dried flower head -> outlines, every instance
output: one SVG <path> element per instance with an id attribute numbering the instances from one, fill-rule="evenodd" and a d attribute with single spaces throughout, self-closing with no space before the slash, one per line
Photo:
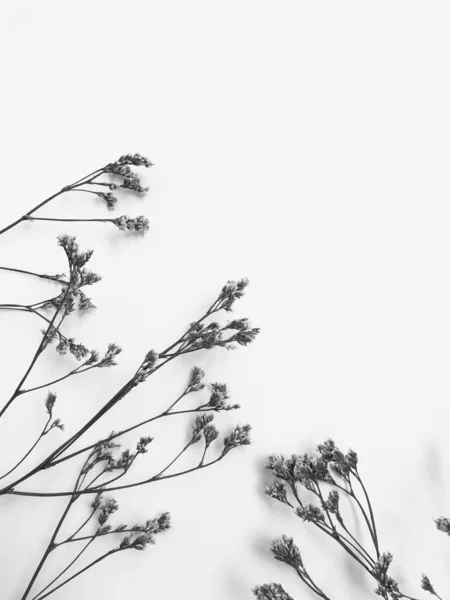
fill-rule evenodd
<path id="1" fill-rule="evenodd" d="M 286 486 L 282 482 L 276 481 L 271 486 L 266 486 L 264 490 L 265 494 L 285 504 L 289 504 L 287 497 L 287 493 Z"/>
<path id="2" fill-rule="evenodd" d="M 440 517 L 434 520 L 434 521 L 438 530 L 447 534 L 450 535 L 450 519 L 444 517 Z"/>
<path id="3" fill-rule="evenodd" d="M 192 439 L 191 443 L 195 443 L 199 442 L 202 438 L 202 434 L 204 434 L 207 427 L 212 428 L 211 424 L 215 417 L 209 413 L 207 414 L 202 414 L 197 416 L 194 424 L 192 427 Z M 212 435 L 211 433 L 208 435 Z M 206 434 L 205 437 L 206 440 Z"/>
<path id="4" fill-rule="evenodd" d="M 98 506 L 99 510 L 99 513 L 97 518 L 100 525 L 103 526 L 112 514 L 118 510 L 119 506 L 117 502 L 114 498 L 110 498 L 106 499 L 100 498 L 100 502 Z"/>
<path id="5" fill-rule="evenodd" d="M 97 366 L 101 368 L 109 367 L 117 365 L 115 358 L 123 351 L 118 345 L 114 343 L 110 343 L 106 351 L 104 356 L 98 364 Z"/>
<path id="6" fill-rule="evenodd" d="M 133 232 L 141 234 L 145 234 L 149 228 L 149 223 L 148 219 L 144 216 L 139 216 L 134 218 L 124 215 L 111 220 L 114 224 L 119 230 Z"/>
<path id="7" fill-rule="evenodd" d="M 302 518 L 306 522 L 316 522 L 325 521 L 325 516 L 322 510 L 317 506 L 309 502 L 305 502 L 303 505 L 296 507 L 295 510 L 296 515 Z"/>
<path id="8" fill-rule="evenodd" d="M 142 454 L 143 454 L 148 452 L 147 447 L 153 440 L 153 438 L 149 436 L 142 436 L 137 444 L 136 449 L 137 453 Z"/>
<path id="9" fill-rule="evenodd" d="M 249 284 L 249 280 L 247 278 L 243 278 L 238 281 L 229 281 L 223 287 L 220 295 L 219 296 L 220 308 L 221 308 L 227 311 L 231 311 L 235 301 L 243 297 L 245 290 Z"/>
<path id="10" fill-rule="evenodd" d="M 195 392 L 204 389 L 205 385 L 202 381 L 205 375 L 205 373 L 200 367 L 196 366 L 192 369 L 190 379 L 188 385 L 188 392 Z"/>
<path id="11" fill-rule="evenodd" d="M 145 381 L 154 370 L 157 362 L 159 358 L 159 356 L 154 350 L 150 350 L 146 355 L 142 364 L 139 368 L 134 377 L 134 384 L 137 385 Z"/>
<path id="12" fill-rule="evenodd" d="M 255 596 L 256 596 L 257 600 L 293 600 L 293 598 L 285 591 L 281 585 L 272 582 L 261 586 L 257 586 L 251 590 Z"/>
<path id="13" fill-rule="evenodd" d="M 275 559 L 287 564 L 295 568 L 301 569 L 303 565 L 302 557 L 298 548 L 295 544 L 292 537 L 284 535 L 281 538 L 272 542 L 270 549 Z"/>
<path id="14" fill-rule="evenodd" d="M 429 578 L 424 574 L 423 573 L 421 580 L 421 586 L 423 590 L 428 592 L 433 595 L 437 596 L 437 593 L 434 588 Z"/>
<path id="15" fill-rule="evenodd" d="M 49 391 L 47 397 L 45 401 L 45 404 L 46 410 L 50 417 L 52 416 L 52 411 L 56 401 L 57 395 Z"/>
<path id="16" fill-rule="evenodd" d="M 231 434 L 224 438 L 224 445 L 222 453 L 222 456 L 229 452 L 232 449 L 237 447 L 251 444 L 250 434 L 251 428 L 249 424 L 241 426 L 237 424 Z"/>
<path id="17" fill-rule="evenodd" d="M 98 192 L 97 191 L 97 196 L 106 203 L 108 209 L 110 210 L 114 210 L 117 203 L 117 197 L 111 192 L 106 193 Z"/>

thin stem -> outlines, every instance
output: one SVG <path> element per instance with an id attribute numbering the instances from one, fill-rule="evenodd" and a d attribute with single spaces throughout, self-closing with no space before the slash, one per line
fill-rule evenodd
<path id="1" fill-rule="evenodd" d="M 28 585 L 23 595 L 21 600 L 25 600 L 28 596 L 49 555 L 54 548 L 54 543 L 63 523 L 73 504 L 78 497 L 74 495 L 77 490 L 81 475 L 80 473 L 75 484 L 74 489 L 70 494 L 70 499 L 56 526 L 46 549 L 35 571 L 32 576 Z"/>
<path id="2" fill-rule="evenodd" d="M 365 555 L 370 562 L 370 563 L 375 564 L 375 562 L 373 558 L 354 536 L 352 534 L 345 525 L 343 520 L 339 522 L 342 527 L 346 532 L 359 548 Z"/>
<path id="3" fill-rule="evenodd" d="M 38 596 L 40 596 L 59 579 L 66 573 L 81 556 L 87 549 L 91 543 L 95 540 L 95 536 L 90 538 L 88 542 L 68 565 L 46 586 L 35 596 L 34 596 L 32 600 L 39 600 Z"/>
<path id="4" fill-rule="evenodd" d="M 331 600 L 317 585 L 312 579 L 306 571 L 302 572 L 299 568 L 294 568 L 294 569 L 300 578 L 315 594 L 319 596 L 325 600 Z"/>
<path id="5" fill-rule="evenodd" d="M 356 549 L 361 558 L 352 551 L 351 548 L 353 545 L 351 542 L 341 535 L 337 534 L 335 530 L 324 522 L 317 521 L 313 521 L 314 525 L 316 525 L 319 529 L 323 531 L 338 543 L 367 571 L 372 575 L 371 568 L 366 565 L 361 559 L 368 560 L 362 555 L 361 555 L 360 551 Z M 291 489 L 293 493 L 295 498 L 301 507 L 303 505 L 297 491 L 296 487 L 291 482 Z"/>
<path id="6" fill-rule="evenodd" d="M 132 488 L 147 484 L 174 478 L 191 473 L 195 471 L 209 467 L 223 459 L 224 455 L 220 455 L 219 457 L 201 466 L 196 466 L 182 471 L 167 475 L 155 477 L 155 476 L 148 479 L 137 482 L 119 486 L 104 487 L 102 486 L 91 488 L 86 488 L 77 492 L 77 495 L 91 494 L 101 492 L 107 492 Z M 45 497 L 59 497 L 72 495 L 72 492 L 52 492 L 44 493 L 19 491 L 10 488 L 5 494 L 22 496 Z"/>
<path id="7" fill-rule="evenodd" d="M 115 530 L 108 531 L 103 533 L 96 533 L 92 535 L 83 536 L 76 538 L 71 537 L 64 541 L 58 544 L 58 546 L 65 545 L 63 544 L 69 543 L 87 540 L 90 539 L 105 537 L 105 536 L 120 533 L 126 533 L 130 532 L 131 533 L 135 531 L 135 530 L 131 528 L 129 529 L 124 529 L 119 531 Z"/>
<path id="8" fill-rule="evenodd" d="M 0 477 L 1 480 L 6 477 L 19 467 L 26 459 L 31 453 L 45 434 L 47 427 L 50 422 L 51 417 L 50 415 L 42 431 L 34 443 L 31 447 L 19 461 L 7 472 Z"/>
<path id="9" fill-rule="evenodd" d="M 8 408 L 19 394 L 22 386 L 28 377 L 43 349 L 49 334 L 59 313 L 64 305 L 70 290 L 71 286 L 69 282 L 65 291 L 62 299 L 50 322 L 32 359 L 30 364 L 11 397 L 0 412 L 0 418 L 2 417 Z"/>
<path id="10" fill-rule="evenodd" d="M 70 541 L 83 529 L 92 518 L 97 510 L 98 509 L 94 508 L 85 520 L 71 536 L 64 541 L 54 545 L 58 546 L 61 545 Z"/>
<path id="11" fill-rule="evenodd" d="M 371 537 L 374 544 L 375 549 L 377 552 L 377 546 L 375 542 L 376 540 L 372 526 L 368 516 L 358 497 L 356 495 L 353 490 L 349 491 L 344 487 L 336 483 L 332 484 L 345 493 L 354 500 L 357 504 L 363 516 L 369 531 Z M 376 557 L 379 558 L 379 550 Z"/>
<path id="12" fill-rule="evenodd" d="M 37 386 L 19 391 L 22 395 L 38 390 L 42 389 L 60 382 L 70 377 L 71 376 L 83 373 L 97 367 L 97 365 L 95 364 L 82 369 L 83 365 L 81 365 L 75 369 L 71 371 L 65 375 L 50 382 Z"/>
<path id="13" fill-rule="evenodd" d="M 334 535 L 332 530 L 330 531 L 328 526 L 324 522 L 314 521 L 314 523 L 317 527 L 328 535 L 333 539 L 353 558 L 371 575 L 373 575 L 371 568 L 365 564 L 359 556 L 355 554 L 351 548 L 352 544 L 347 540 L 343 536 L 339 535 L 338 536 Z"/>
<path id="14" fill-rule="evenodd" d="M 361 478 L 360 479 L 359 473 L 355 471 L 356 475 L 355 475 L 363 491 L 368 507 L 373 530 L 373 539 L 378 559 L 380 556 L 378 537 L 377 533 L 375 520 L 373 511 L 371 503 L 366 489 Z"/>
<path id="15" fill-rule="evenodd" d="M 104 172 L 105 167 L 100 168 L 102 169 L 98 169 L 87 176 L 84 177 L 72 184 L 63 188 L 59 191 L 49 197 L 38 204 L 26 213 L 21 217 L 12 223 L 0 230 L 0 235 L 10 230 L 22 222 L 29 219 L 31 215 L 57 197 L 69 191 L 73 191 L 76 187 L 82 183 L 86 182 L 87 183 L 93 181 L 97 177 Z"/>
<path id="16" fill-rule="evenodd" d="M 52 594 L 59 589 L 95 565 L 109 556 L 120 551 L 125 550 L 121 548 L 114 548 L 99 557 L 90 563 L 85 567 L 48 592 L 44 594 L 39 596 L 38 600 L 42 600 Z"/>
<path id="17" fill-rule="evenodd" d="M 94 448 L 95 446 L 104 441 L 110 441 L 142 426 L 164 417 L 200 412 L 210 412 L 215 410 L 214 408 L 208 409 L 203 408 L 207 405 L 202 405 L 196 408 L 178 411 L 168 412 L 169 409 L 154 417 L 145 420 L 135 425 L 129 427 L 116 433 L 112 433 L 109 437 L 101 439 L 101 442 L 97 442 L 82 448 L 68 455 L 62 457 L 56 460 L 52 461 L 48 468 L 55 466 L 60 463 L 70 459 L 85 452 Z"/>
<path id="18" fill-rule="evenodd" d="M 55 276 L 37 273 L 26 270 L 16 268 L 0 266 L 0 270 L 30 275 L 38 278 L 48 280 L 56 283 L 67 284 L 67 282 Z"/>
<path id="19" fill-rule="evenodd" d="M 65 222 L 114 222 L 114 219 L 109 219 L 91 218 L 87 219 L 83 218 L 47 218 L 29 217 L 28 220 L 33 221 L 42 221 Z"/>

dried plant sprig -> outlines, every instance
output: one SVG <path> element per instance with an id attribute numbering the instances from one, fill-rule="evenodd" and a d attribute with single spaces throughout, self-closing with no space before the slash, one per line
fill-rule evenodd
<path id="1" fill-rule="evenodd" d="M 109 523 L 111 516 L 119 511 L 119 503 L 113 497 L 105 497 L 101 491 L 96 496 L 90 505 L 91 509 L 86 519 L 69 535 L 60 540 L 58 538 L 64 523 L 78 498 L 84 482 L 89 471 L 86 467 L 92 456 L 89 456 L 79 473 L 72 495 L 53 533 L 46 550 L 30 581 L 23 597 L 27 597 L 31 591 L 50 554 L 63 545 L 81 542 L 85 542 L 82 549 L 49 583 L 33 596 L 32 600 L 40 600 L 52 594 L 95 565 L 112 555 L 125 550 L 144 550 L 148 545 L 156 543 L 156 535 L 170 528 L 171 522 L 170 513 L 162 513 L 159 517 L 148 519 L 143 523 L 139 523 L 129 526 L 123 523 L 113 526 Z M 92 561 L 59 583 L 58 582 L 80 559 L 86 550 L 98 539 L 109 535 L 114 539 L 120 538 L 110 550 L 99 555 Z M 82 533 L 96 516 L 97 525 L 93 531 Z"/>
<path id="2" fill-rule="evenodd" d="M 117 501 L 105 495 L 117 490 L 149 484 L 184 475 L 210 466 L 221 460 L 232 450 L 250 443 L 250 425 L 237 425 L 230 434 L 223 436 L 215 422 L 217 413 L 237 409 L 240 405 L 228 403 L 230 396 L 226 383 L 209 383 L 209 397 L 202 398 L 194 408 L 180 406 L 182 399 L 191 394 L 197 394 L 206 388 L 204 371 L 199 367 L 193 367 L 183 392 L 162 412 L 109 435 L 75 451 L 71 447 L 98 421 L 137 386 L 143 383 L 155 372 L 173 360 L 185 354 L 219 347 L 229 349 L 252 343 L 260 329 L 251 327 L 248 319 L 235 319 L 226 324 L 210 319 L 221 311 L 231 311 L 236 300 L 243 296 L 249 280 L 227 282 L 213 303 L 201 317 L 190 324 L 182 335 L 162 351 L 149 350 L 131 378 L 81 428 L 58 445 L 38 464 L 11 478 L 0 491 L 0 495 L 20 495 L 34 497 L 67 496 L 68 503 L 24 592 L 22 600 L 28 599 L 50 554 L 61 545 L 84 542 L 83 548 L 53 580 L 33 596 L 33 600 L 42 600 L 109 556 L 130 549 L 142 550 L 154 542 L 156 534 L 170 527 L 169 513 L 129 526 L 124 523 L 113 526 L 110 519 L 119 509 Z M 18 398 L 28 393 L 53 386 L 66 379 L 92 369 L 115 366 L 121 348 L 112 342 L 103 355 L 62 332 L 65 321 L 77 310 L 82 313 L 96 308 L 84 289 L 100 281 L 100 276 L 86 268 L 94 251 L 80 249 L 74 236 L 58 236 L 58 244 L 64 251 L 67 262 L 67 274 L 48 275 L 10 266 L 0 267 L 0 270 L 42 279 L 59 286 L 59 292 L 32 304 L 0 303 L 0 310 L 16 310 L 37 316 L 45 325 L 39 345 L 11 397 L 0 411 L 0 418 L 4 418 L 7 410 Z M 67 219 L 37 216 L 38 211 L 54 199 L 69 192 L 88 193 L 102 200 L 110 210 L 115 207 L 120 189 L 141 194 L 147 191 L 133 167 L 149 167 L 153 164 L 140 154 L 126 154 L 66 187 L 37 205 L 21 217 L 0 231 L 0 236 L 25 221 L 95 221 L 110 222 L 120 229 L 144 234 L 148 229 L 147 217 L 118 217 L 114 219 Z M 131 481 L 129 476 L 136 461 L 141 459 L 154 445 L 154 437 L 147 433 L 138 437 L 133 448 L 123 448 L 117 439 L 123 435 L 159 419 L 192 413 L 196 418 L 187 441 L 163 469 L 141 481 Z M 27 491 L 20 488 L 22 484 L 44 470 L 50 469 L 79 455 L 87 456 L 72 489 L 59 491 Z M 38 360 L 52 344 L 61 357 L 72 356 L 79 364 L 51 381 L 30 387 L 26 383 Z M 19 461 L 1 477 L 6 478 L 25 463 L 40 440 L 54 429 L 65 430 L 61 419 L 52 417 L 57 397 L 55 391 L 48 391 L 44 401 L 47 419 L 38 437 Z M 90 513 L 72 534 L 61 538 L 62 526 L 77 500 L 84 495 L 94 495 Z M 112 548 L 72 574 L 68 573 L 100 536 L 113 539 L 116 534 L 122 534 L 120 541 Z M 177 469 L 177 460 L 197 443 L 204 443 L 200 462 L 194 451 L 191 467 Z M 85 530 L 95 517 L 98 521 L 94 532 Z M 217 442 L 222 437 L 222 448 Z"/>
<path id="3" fill-rule="evenodd" d="M 397 581 L 390 575 L 389 570 L 393 557 L 390 552 L 380 552 L 380 543 L 372 503 L 358 468 L 358 457 L 355 451 L 351 450 L 344 454 L 336 445 L 333 440 L 329 439 L 318 445 L 316 454 L 294 454 L 287 458 L 282 455 L 271 455 L 268 459 L 267 467 L 277 479 L 264 489 L 267 495 L 292 509 L 297 516 L 331 538 L 375 581 L 374 593 L 386 600 L 418 600 L 401 590 Z M 284 536 L 272 543 L 271 550 L 275 558 L 293 568 L 299 577 L 315 595 L 325 600 L 331 600 L 330 596 L 319 587 L 306 569 L 301 554 L 292 537 Z M 340 508 L 340 497 L 343 495 L 352 503 L 364 522 L 370 541 L 369 547 L 348 523 Z M 284 590 L 277 592 L 276 583 L 254 588 L 253 593 L 259 598 L 271 598 L 272 590 L 282 595 Z M 435 591 L 428 577 L 424 575 L 421 582 L 422 589 L 443 600 Z M 437 520 L 438 529 L 447 531 L 445 519 Z M 306 499 L 302 494 L 306 491 Z M 315 502 L 310 501 L 311 495 Z"/>
<path id="4" fill-rule="evenodd" d="M 61 219 L 39 218 L 34 215 L 43 207 L 47 205 L 56 198 L 70 192 L 78 192 L 92 194 L 104 200 L 99 194 L 104 194 L 97 188 L 105 186 L 112 190 L 125 189 L 139 194 L 147 192 L 148 188 L 141 185 L 140 176 L 130 167 L 143 167 L 147 168 L 154 165 L 146 158 L 138 154 L 134 155 L 124 155 L 114 162 L 106 165 L 72 183 L 64 187 L 59 191 L 39 203 L 15 221 L 0 230 L 0 235 L 5 233 L 16 227 L 23 222 L 32 220 L 37 221 L 45 220 L 66 221 L 68 219 Z M 109 181 L 99 180 L 99 177 L 111 175 L 120 181 L 120 183 L 116 183 Z M 73 221 L 98 221 L 95 219 L 73 219 Z M 109 204 L 115 205 L 115 200 L 109 200 Z M 86 189 L 84 186 L 92 186 Z"/>
<path id="5" fill-rule="evenodd" d="M 252 590 L 254 595 L 256 596 L 257 600 L 294 600 L 284 589 L 280 584 L 275 583 L 271 583 L 266 584 L 259 586 L 257 586 Z"/>

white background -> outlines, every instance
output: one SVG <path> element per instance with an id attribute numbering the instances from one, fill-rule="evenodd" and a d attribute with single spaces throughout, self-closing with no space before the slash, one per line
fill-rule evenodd
<path id="1" fill-rule="evenodd" d="M 236 451 L 219 465 L 193 475 L 116 495 L 122 507 L 116 521 L 132 522 L 170 509 L 174 526 L 147 551 L 113 557 L 63 589 L 54 598 L 247 600 L 254 584 L 277 580 L 298 600 L 311 597 L 286 566 L 272 560 L 267 545 L 281 533 L 293 534 L 313 575 L 334 600 L 371 598 L 370 587 L 342 553 L 261 492 L 268 478 L 263 466 L 267 453 L 309 451 L 329 435 L 344 449 L 355 447 L 376 509 L 383 549 L 395 554 L 393 571 L 409 594 L 420 597 L 419 578 L 424 570 L 444 597 L 449 589 L 450 541 L 435 530 L 432 518 L 450 512 L 448 421 L 450 387 L 449 84 L 448 71 L 450 10 L 446 1 L 405 1 L 207 0 L 34 2 L 5 3 L 1 10 L 1 227 L 71 181 L 126 152 L 142 152 L 156 164 L 145 176 L 151 190 L 146 200 L 123 199 L 116 214 L 147 214 L 152 228 L 145 239 L 132 239 L 107 224 L 86 226 L 39 223 L 23 225 L 0 238 L 0 264 L 55 273 L 66 267 L 54 236 L 64 232 L 76 234 L 82 247 L 95 247 L 92 266 L 104 279 L 91 290 L 97 312 L 67 321 L 67 333 L 100 350 L 113 340 L 125 348 L 118 368 L 84 375 L 54 387 L 59 396 L 55 412 L 66 424 L 65 434 L 55 430 L 29 465 L 71 433 L 129 377 L 147 349 L 165 347 L 210 303 L 226 280 L 249 276 L 251 283 L 246 298 L 236 306 L 236 315 L 247 316 L 263 331 L 253 346 L 230 353 L 219 350 L 181 362 L 134 392 L 91 434 L 100 436 L 164 407 L 183 386 L 190 366 L 200 364 L 210 381 L 226 381 L 242 410 L 219 418 L 224 433 L 236 422 L 253 424 L 253 446 Z M 64 499 L 0 498 L 1 551 L 0 576 L 1 600 L 19 600 L 64 504 Z M 1 312 L 1 404 L 8 398 L 38 344 L 40 324 L 31 316 Z M 43 391 L 19 398 L 0 425 L 2 473 L 44 423 Z M 188 418 L 143 431 L 157 437 L 138 474 L 172 456 L 187 438 Z M 31 302 L 44 297 L 52 286 L 21 277 L 1 274 L 1 301 Z M 54 201 L 41 216 L 84 217 L 109 216 L 103 206 L 79 195 Z M 70 485 L 74 471 L 56 469 L 26 488 L 55 489 Z M 74 363 L 49 354 L 30 379 L 37 384 Z M 62 559 L 52 558 L 40 581 L 48 581 Z"/>

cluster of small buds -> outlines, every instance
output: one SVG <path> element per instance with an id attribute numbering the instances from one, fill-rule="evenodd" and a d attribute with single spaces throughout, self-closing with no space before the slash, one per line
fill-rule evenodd
<path id="1" fill-rule="evenodd" d="M 296 569 L 303 570 L 303 561 L 299 549 L 295 544 L 292 537 L 284 535 L 281 538 L 272 542 L 270 549 L 275 559 L 295 568 Z"/>
<path id="2" fill-rule="evenodd" d="M 120 188 L 127 189 L 139 193 L 144 193 L 148 191 L 148 188 L 142 186 L 139 176 L 130 168 L 130 163 L 134 166 L 151 166 L 146 164 L 138 165 L 134 165 L 134 163 L 126 162 L 125 160 L 122 162 L 118 161 L 110 164 L 105 167 L 104 172 L 123 178 Z"/>
<path id="3" fill-rule="evenodd" d="M 59 337 L 59 333 L 57 329 L 53 326 L 49 326 L 48 330 L 41 329 L 41 334 L 44 336 L 42 344 L 42 349 L 44 350 Z"/>
<path id="4" fill-rule="evenodd" d="M 257 586 L 251 590 L 255 596 L 256 596 L 257 600 L 294 600 L 283 588 L 280 584 L 274 583 L 272 582 L 261 586 Z"/>
<path id="5" fill-rule="evenodd" d="M 110 516 L 118 510 L 119 506 L 116 500 L 112 498 L 104 499 L 100 498 L 98 506 L 99 511 L 98 518 L 98 523 L 102 526 L 107 522 Z M 96 499 L 94 502 L 97 502 L 97 497 Z"/>
<path id="6" fill-rule="evenodd" d="M 89 456 L 87 461 L 82 470 L 82 473 L 85 474 L 95 467 L 98 464 L 103 461 L 106 461 L 108 467 L 114 461 L 113 456 L 113 450 L 120 447 L 120 444 L 115 443 L 112 438 L 115 432 L 112 432 L 109 437 L 109 438 L 101 441 L 96 445 Z"/>
<path id="7" fill-rule="evenodd" d="M 83 269 L 79 270 L 79 280 L 78 287 L 89 285 L 93 285 L 101 280 L 101 276 L 87 269 Z"/>
<path id="8" fill-rule="evenodd" d="M 170 528 L 171 524 L 169 513 L 163 513 L 161 516 L 155 519 L 150 519 L 143 525 L 136 525 L 131 529 L 132 534 L 126 536 L 121 540 L 119 548 L 123 550 L 128 549 L 143 550 L 150 544 L 155 544 L 155 535 Z M 120 531 L 117 528 L 116 531 Z"/>
<path id="9" fill-rule="evenodd" d="M 229 338 L 229 341 L 235 341 L 239 344 L 244 346 L 252 342 L 260 331 L 260 328 L 252 328 L 250 323 L 247 318 L 239 318 L 231 321 L 224 329 L 235 330 L 238 332 L 233 334 L 232 338 Z"/>
<path id="10" fill-rule="evenodd" d="M 350 449 L 345 455 L 336 445 L 333 440 L 329 439 L 322 444 L 318 445 L 317 449 L 322 459 L 328 467 L 329 464 L 338 474 L 345 478 L 348 478 L 349 474 L 356 471 L 358 462 L 358 457 L 356 452 Z"/>
<path id="11" fill-rule="evenodd" d="M 281 482 L 278 481 L 269 486 L 266 486 L 264 490 L 265 494 L 276 500 L 285 504 L 288 504 L 287 491 L 285 485 Z"/>
<path id="12" fill-rule="evenodd" d="M 214 441 L 218 438 L 219 434 L 218 430 L 217 429 L 214 425 L 209 424 L 203 428 L 203 434 L 205 442 L 206 448 L 208 448 L 211 444 Z"/>
<path id="13" fill-rule="evenodd" d="M 94 499 L 91 503 L 90 505 L 92 509 L 97 510 L 99 507 L 101 503 L 102 499 L 102 492 L 97 492 L 97 493 Z"/>
<path id="14" fill-rule="evenodd" d="M 231 329 L 230 325 L 222 327 L 218 322 L 212 322 L 206 325 L 199 323 L 192 323 L 189 330 L 186 334 L 185 339 L 187 346 L 183 349 L 188 351 L 207 349 L 211 349 L 215 347 L 221 347 L 229 349 L 236 348 L 235 343 L 245 346 L 252 342 L 256 337 L 259 332 L 259 328 L 251 328 L 247 320 L 243 319 L 240 321 L 245 322 L 245 326 L 232 335 L 224 338 L 224 333 Z"/>
<path id="15" fill-rule="evenodd" d="M 273 454 L 268 457 L 268 461 L 265 467 L 268 469 L 278 478 L 288 482 L 295 482 L 294 473 L 296 462 L 295 455 L 287 459 L 283 455 L 279 455 Z"/>
<path id="16" fill-rule="evenodd" d="M 382 554 L 378 559 L 373 568 L 372 573 L 374 577 L 378 582 L 378 586 L 374 591 L 376 594 L 385 598 L 389 596 L 394 600 L 404 597 L 401 593 L 397 582 L 391 577 L 387 573 L 393 559 L 392 553 L 387 552 Z"/>
<path id="17" fill-rule="evenodd" d="M 331 490 L 329 494 L 327 499 L 324 503 L 324 509 L 330 513 L 335 515 L 340 522 L 343 522 L 340 514 L 339 505 L 339 494 L 337 490 Z"/>
<path id="18" fill-rule="evenodd" d="M 78 309 L 83 313 L 87 312 L 96 308 L 91 299 L 91 298 L 87 297 L 85 293 L 80 290 L 78 290 L 76 294 L 76 296 L 78 300 Z"/>
<path id="19" fill-rule="evenodd" d="M 256 336 L 260 333 L 260 328 L 252 328 L 248 319 L 241 319 L 232 321 L 229 325 L 224 328 L 225 329 L 237 330 L 238 331 L 227 339 L 227 343 L 230 347 L 234 342 L 242 346 L 246 346 L 255 340 Z"/>
<path id="20" fill-rule="evenodd" d="M 44 434 L 48 433 L 51 429 L 56 428 L 61 429 L 59 430 L 64 431 L 65 427 L 64 425 L 59 418 L 56 418 L 51 424 L 49 428 Z"/>
<path id="21" fill-rule="evenodd" d="M 97 366 L 101 368 L 107 368 L 112 366 L 116 366 L 115 358 L 123 351 L 118 345 L 114 343 L 110 343 L 107 349 L 103 358 L 99 362 Z"/>
<path id="22" fill-rule="evenodd" d="M 398 584 L 391 576 L 387 576 L 385 582 L 381 583 L 381 581 L 374 590 L 374 593 L 384 598 L 390 598 L 390 600 L 400 600 L 405 597 L 400 591 Z"/>
<path id="23" fill-rule="evenodd" d="M 101 192 L 97 192 L 97 196 L 106 203 L 108 209 L 110 210 L 114 210 L 117 203 L 117 197 L 111 192 L 105 193 Z M 113 190 L 114 189 L 118 187 L 114 184 L 111 184 L 110 189 L 112 185 L 114 186 Z"/>
<path id="24" fill-rule="evenodd" d="M 139 216 L 134 218 L 124 215 L 111 220 L 113 223 L 119 230 L 133 232 L 141 234 L 145 234 L 149 229 L 149 220 L 144 216 Z"/>
<path id="25" fill-rule="evenodd" d="M 123 155 L 118 159 L 117 163 L 124 165 L 132 165 L 138 167 L 143 166 L 147 168 L 153 166 L 153 163 L 147 158 L 138 153 L 133 154 L 127 154 Z"/>
<path id="26" fill-rule="evenodd" d="M 312 457 L 306 453 L 295 456 L 294 479 L 300 483 L 307 489 L 313 490 L 317 482 L 322 481 L 333 483 L 333 480 L 328 470 L 328 463 L 320 457 Z"/>
<path id="27" fill-rule="evenodd" d="M 80 252 L 75 236 L 58 236 L 58 243 L 65 251 L 69 263 L 70 271 L 70 279 L 65 285 L 58 296 L 42 304 L 40 309 L 53 309 L 57 310 L 62 314 L 68 315 L 76 309 L 75 299 L 78 300 L 77 306 L 81 313 L 95 308 L 95 306 L 90 299 L 79 289 L 85 286 L 94 284 L 101 280 L 100 276 L 86 268 L 85 265 L 92 257 L 93 251 Z M 65 276 L 55 276 L 57 279 Z"/>
<path id="28" fill-rule="evenodd" d="M 186 335 L 187 348 L 192 351 L 193 350 L 209 349 L 221 345 L 221 332 L 222 330 L 218 322 L 213 322 L 207 325 L 199 323 L 192 323 L 189 330 Z"/>
<path id="29" fill-rule="evenodd" d="M 57 397 L 55 393 L 49 391 L 46 398 L 45 403 L 46 410 L 50 417 L 52 416 L 53 410 Z"/>
<path id="30" fill-rule="evenodd" d="M 153 438 L 149 436 L 142 436 L 137 444 L 136 449 L 137 454 L 144 454 L 148 452 L 147 446 L 153 441 Z"/>
<path id="31" fill-rule="evenodd" d="M 218 437 L 218 432 L 216 428 L 211 424 L 215 417 L 211 414 L 202 414 L 197 416 L 193 426 L 192 427 L 192 434 L 191 443 L 194 444 L 200 441 L 202 439 L 203 435 L 208 446 L 212 441 Z M 208 438 L 211 440 L 208 445 Z"/>
<path id="32" fill-rule="evenodd" d="M 56 347 L 56 351 L 61 355 L 65 355 L 69 352 L 71 354 L 79 361 L 85 358 L 91 353 L 82 343 L 76 344 L 74 338 L 67 338 L 60 336 L 58 345 Z"/>
<path id="33" fill-rule="evenodd" d="M 449 535 L 450 535 L 450 519 L 444 517 L 440 517 L 434 520 L 434 521 L 438 530 Z"/>
<path id="34" fill-rule="evenodd" d="M 127 549 L 144 550 L 149 544 L 153 544 L 155 541 L 153 536 L 149 534 L 145 533 L 141 533 L 133 538 L 130 536 L 126 536 L 121 540 L 120 547 L 122 549 Z"/>
<path id="35" fill-rule="evenodd" d="M 424 574 L 423 573 L 421 580 L 421 586 L 424 591 L 426 591 L 435 596 L 439 596 L 435 590 L 429 578 Z"/>
<path id="36" fill-rule="evenodd" d="M 236 300 L 242 298 L 245 292 L 245 290 L 249 284 L 249 280 L 247 278 L 243 278 L 238 281 L 228 281 L 223 287 L 219 296 L 218 300 L 219 304 L 219 308 L 227 311 L 231 311 L 234 303 Z"/>
<path id="37" fill-rule="evenodd" d="M 232 433 L 224 438 L 224 445 L 222 455 L 223 456 L 227 453 L 234 448 L 246 445 L 251 445 L 251 441 L 250 436 L 251 426 L 247 424 L 242 426 L 236 425 Z"/>
<path id="38" fill-rule="evenodd" d="M 187 388 L 187 393 L 200 391 L 204 389 L 205 385 L 202 381 L 205 375 L 205 373 L 200 367 L 196 366 L 192 370 L 189 382 Z"/>
<path id="39" fill-rule="evenodd" d="M 70 266 L 75 267 L 79 269 L 85 266 L 85 264 L 89 261 L 93 254 L 93 250 L 88 250 L 83 252 L 79 250 L 79 246 L 74 236 L 62 235 L 57 237 L 58 244 L 63 248 L 65 252 Z"/>
<path id="40" fill-rule="evenodd" d="M 105 468 L 105 472 L 110 472 L 116 470 L 122 470 L 127 471 L 131 465 L 136 455 L 131 453 L 130 449 L 124 449 L 116 460 L 112 455 L 108 456 L 107 460 L 107 464 Z"/>
<path id="41" fill-rule="evenodd" d="M 134 384 L 137 385 L 145 381 L 154 370 L 157 362 L 159 358 L 159 356 L 154 350 L 150 350 L 146 355 L 144 360 L 142 364 L 136 373 L 133 379 Z"/>
<path id="42" fill-rule="evenodd" d="M 306 502 L 301 505 L 295 508 L 295 514 L 301 518 L 306 522 L 316 522 L 325 521 L 325 516 L 322 510 L 317 506 L 309 502 Z"/>
<path id="43" fill-rule="evenodd" d="M 207 405 L 205 406 L 212 407 L 216 412 L 223 411 L 227 411 L 241 408 L 239 404 L 234 404 L 232 405 L 226 402 L 230 397 L 228 391 L 227 385 L 219 383 L 212 383 L 211 386 L 212 392 Z"/>
<path id="44" fill-rule="evenodd" d="M 99 362 L 100 360 L 100 356 L 98 351 L 94 349 L 92 349 L 91 348 L 89 357 L 84 361 L 82 366 L 89 366 Z M 98 366 L 100 365 L 95 365 Z"/>

